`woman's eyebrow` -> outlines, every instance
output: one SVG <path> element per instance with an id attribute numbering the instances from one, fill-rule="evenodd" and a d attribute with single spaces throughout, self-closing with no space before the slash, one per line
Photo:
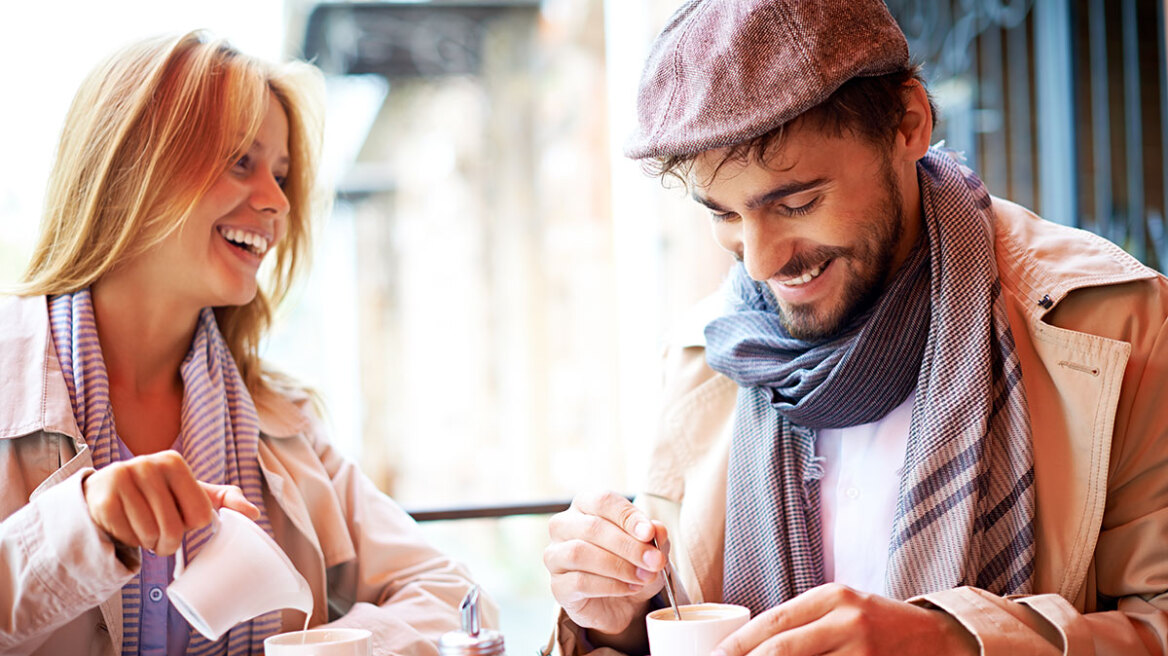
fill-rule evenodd
<path id="1" fill-rule="evenodd" d="M 262 151 L 266 150 L 265 145 L 258 139 L 253 141 L 251 150 L 257 150 Z M 286 165 L 290 163 L 290 157 L 286 154 L 278 158 L 277 164 L 282 165 Z"/>

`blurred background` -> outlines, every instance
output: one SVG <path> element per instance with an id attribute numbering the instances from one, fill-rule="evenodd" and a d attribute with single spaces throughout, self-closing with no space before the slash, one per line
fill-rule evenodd
<path id="1" fill-rule="evenodd" d="M 660 344 L 668 329 L 695 301 L 715 290 L 731 260 L 711 244 L 705 215 L 677 189 L 666 189 L 619 154 L 631 126 L 639 69 L 651 41 L 680 0 L 510 0 L 328 3 L 305 0 L 162 2 L 151 0 L 6 2 L 0 10 L 0 53 L 6 62 L 4 100 L 0 105 L 0 285 L 18 278 L 32 245 L 61 121 L 78 82 L 99 59 L 135 38 L 205 27 L 249 53 L 271 59 L 310 58 L 328 75 L 328 129 L 324 172 L 338 194 L 331 216 L 321 217 L 313 274 L 283 311 L 266 357 L 317 389 L 326 399 L 335 441 L 378 485 L 419 516 L 431 540 L 466 562 L 503 607 L 503 627 L 511 653 L 528 653 L 547 640 L 554 612 L 542 560 L 548 509 L 588 488 L 636 492 L 656 414 Z M 1158 269 L 1168 256 L 1165 228 L 1165 18 L 1161 0 L 887 0 L 927 73 L 942 111 L 937 138 L 965 154 L 993 192 L 1031 207 L 1047 218 L 1099 232 Z"/>

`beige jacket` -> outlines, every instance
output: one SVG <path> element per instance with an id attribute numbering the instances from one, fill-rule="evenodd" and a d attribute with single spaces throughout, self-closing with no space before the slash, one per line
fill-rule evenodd
<path id="1" fill-rule="evenodd" d="M 122 641 L 120 590 L 140 564 L 139 552 L 116 546 L 91 520 L 80 488 L 83 477 L 93 471 L 92 456 L 78 429 L 50 334 L 44 297 L 0 300 L 0 654 L 73 655 L 119 655 Z M 458 604 L 472 583 L 467 571 L 428 544 L 411 518 L 330 446 L 304 394 L 256 398 L 261 430 L 259 449 L 265 505 L 277 541 L 311 586 L 315 603 L 311 625 L 359 626 L 374 631 L 373 654 L 437 655 L 436 641 L 444 632 L 458 628 Z M 301 629 L 304 617 L 299 611 L 285 611 L 283 630 Z M 487 623 L 496 624 L 494 607 L 488 607 Z"/>
<path id="2" fill-rule="evenodd" d="M 1168 281 L 1102 238 L 1041 220 L 1018 205 L 995 199 L 996 257 L 1021 364 L 1033 430 L 1037 493 L 1037 563 L 1034 595 L 1008 600 L 970 587 L 948 590 L 913 600 L 949 611 L 977 636 L 984 654 L 1168 654 L 1168 329 Z M 691 601 L 717 601 L 721 598 L 727 461 L 737 385 L 706 367 L 701 329 L 711 315 L 696 317 L 688 331 L 675 336 L 666 354 L 666 399 L 646 489 L 637 502 L 669 527 L 677 576 Z M 561 614 L 558 641 L 565 654 L 582 651 L 579 628 Z M 1042 616 L 1056 627 L 1064 644 L 1051 646 L 1036 630 Z"/>

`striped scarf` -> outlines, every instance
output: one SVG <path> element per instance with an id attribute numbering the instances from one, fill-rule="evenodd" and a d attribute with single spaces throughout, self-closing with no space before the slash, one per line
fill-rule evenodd
<path id="1" fill-rule="evenodd" d="M 263 502 L 258 454 L 259 425 L 254 405 L 218 327 L 212 309 L 202 309 L 191 347 L 180 368 L 184 392 L 180 442 L 184 457 L 199 481 L 217 484 L 231 484 L 241 487 L 246 498 L 260 509 L 259 525 L 271 536 L 272 531 Z M 100 469 L 121 459 L 109 391 L 109 378 L 103 361 L 90 291 L 86 288 L 75 293 L 49 297 L 50 321 L 56 350 L 70 395 L 75 418 L 92 453 L 95 467 Z M 205 655 L 263 653 L 263 639 L 279 631 L 282 616 L 276 611 L 239 624 L 213 644 L 192 628 L 186 654 Z M 123 626 L 123 656 L 139 653 L 141 598 L 140 577 L 138 573 L 122 590 Z M 194 558 L 211 535 L 211 526 L 189 532 L 183 539 L 183 549 L 188 559 Z"/>
<path id="2" fill-rule="evenodd" d="M 769 287 L 751 280 L 740 265 L 731 277 L 734 308 L 707 326 L 708 364 L 740 384 L 729 460 L 723 598 L 761 612 L 824 582 L 819 500 L 822 466 L 815 454 L 815 429 L 853 426 L 876 421 L 900 404 L 915 386 L 916 392 L 889 553 L 885 593 L 896 600 L 967 584 L 999 594 L 1028 594 L 1034 567 L 1034 469 L 1027 404 L 994 258 L 991 200 L 979 178 L 948 154 L 932 148 L 918 167 L 928 246 L 911 255 L 872 309 L 831 339 L 813 344 L 791 338 L 781 326 Z"/>

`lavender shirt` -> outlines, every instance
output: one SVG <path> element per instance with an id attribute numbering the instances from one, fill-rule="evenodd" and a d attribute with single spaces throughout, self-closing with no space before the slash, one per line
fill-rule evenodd
<path id="1" fill-rule="evenodd" d="M 167 587 L 172 580 L 175 563 L 175 556 L 161 557 L 143 548 L 141 552 L 142 560 L 139 596 L 141 603 L 138 646 L 140 656 L 183 656 L 188 645 L 190 626 L 170 602 L 166 593 Z M 121 460 L 130 460 L 134 455 L 119 437 L 117 442 Z M 179 450 L 178 440 L 171 448 Z"/>

